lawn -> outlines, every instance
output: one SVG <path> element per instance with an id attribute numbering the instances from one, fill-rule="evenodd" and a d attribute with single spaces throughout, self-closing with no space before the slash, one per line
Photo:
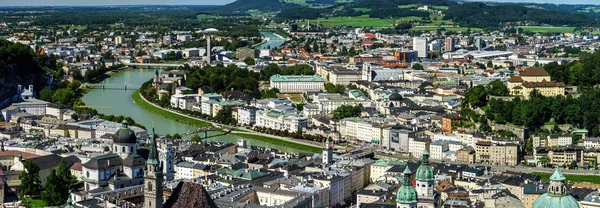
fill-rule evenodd
<path id="1" fill-rule="evenodd" d="M 556 125 L 556 122 L 545 122 L 544 125 L 547 125 L 552 126 Z"/>
<path id="2" fill-rule="evenodd" d="M 444 27 L 432 26 L 426 27 L 428 26 L 424 26 L 420 27 L 419 26 L 411 28 L 411 30 L 420 30 L 433 31 L 438 29 L 443 28 L 447 31 L 462 31 L 464 32 L 468 30 L 469 28 L 467 27 Z M 481 31 L 484 29 L 478 28 L 471 28 L 470 27 L 471 31 Z"/>
<path id="3" fill-rule="evenodd" d="M 290 142 L 283 140 L 264 136 L 247 134 L 239 133 L 231 133 L 230 135 L 256 140 L 266 142 L 272 144 L 291 148 L 315 153 L 319 153 L 323 150 L 321 148 L 292 142 Z"/>
<path id="4" fill-rule="evenodd" d="M 592 175 L 574 175 L 564 174 L 568 181 L 575 182 L 588 182 L 596 184 L 600 184 L 600 176 Z M 548 182 L 550 181 L 549 178 L 552 174 L 553 173 L 547 173 L 533 172 L 532 174 L 540 176 L 543 181 Z"/>
<path id="5" fill-rule="evenodd" d="M 304 100 L 303 99 L 301 94 L 277 94 L 277 97 L 280 98 L 285 98 L 290 100 L 295 103 L 300 103 Z"/>
<path id="6" fill-rule="evenodd" d="M 358 27 L 363 26 L 380 27 L 384 27 L 393 26 L 396 20 L 392 19 L 387 19 L 371 18 L 367 15 L 361 15 L 363 16 L 351 17 L 345 16 L 341 17 L 319 18 L 315 20 L 310 21 L 314 23 L 319 23 L 325 26 L 356 26 Z M 301 22 L 300 25 L 305 25 L 307 22 Z"/>
<path id="7" fill-rule="evenodd" d="M 164 117 L 170 119 L 181 122 L 191 125 L 199 127 L 210 127 L 208 128 L 214 127 L 213 125 L 207 122 L 196 119 L 191 118 L 170 112 L 154 106 L 149 103 L 145 102 L 142 98 L 140 93 L 138 89 L 133 93 L 132 98 L 136 105 L 137 105 L 143 109 Z"/>
<path id="8" fill-rule="evenodd" d="M 37 208 L 46 207 L 46 203 L 42 200 L 41 199 L 25 198 L 25 200 L 24 200 L 29 206 L 27 207 Z"/>
<path id="9" fill-rule="evenodd" d="M 204 14 L 199 14 L 198 16 L 197 14 L 197 19 L 201 20 L 208 19 L 213 19 L 218 17 L 216 15 Z"/>
<path id="10" fill-rule="evenodd" d="M 547 33 L 570 33 L 574 32 L 575 27 L 551 27 L 533 26 L 523 26 L 519 28 L 522 28 L 524 32 L 528 32 Z"/>

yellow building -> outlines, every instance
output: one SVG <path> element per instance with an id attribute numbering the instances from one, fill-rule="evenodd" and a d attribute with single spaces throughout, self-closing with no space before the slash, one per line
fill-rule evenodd
<path id="1" fill-rule="evenodd" d="M 522 96 L 526 99 L 529 99 L 529 95 L 533 90 L 537 90 L 541 95 L 546 96 L 556 96 L 565 94 L 565 84 L 561 82 L 552 81 L 549 73 L 542 68 L 528 68 L 523 71 L 517 76 L 512 77 L 508 80 L 506 84 L 509 91 L 511 95 L 518 96 Z"/>

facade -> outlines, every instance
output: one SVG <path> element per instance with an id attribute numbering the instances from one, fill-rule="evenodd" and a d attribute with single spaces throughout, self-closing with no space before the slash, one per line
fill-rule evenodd
<path id="1" fill-rule="evenodd" d="M 418 57 L 421 58 L 427 58 L 428 56 L 428 42 L 427 38 L 421 37 L 414 37 L 413 40 L 413 50 L 417 51 L 418 53 Z"/>
<path id="2" fill-rule="evenodd" d="M 454 38 L 452 37 L 447 37 L 445 40 L 445 52 L 450 52 L 454 51 L 455 47 L 455 45 Z"/>
<path id="3" fill-rule="evenodd" d="M 146 163 L 146 167 L 144 173 L 144 202 L 143 207 L 152 208 L 163 208 L 163 174 L 161 164 L 159 157 L 157 148 L 156 137 L 153 129 L 153 135 L 150 142 L 150 151 Z"/>
<path id="4" fill-rule="evenodd" d="M 519 159 L 518 161 L 519 150 L 518 145 L 514 144 L 510 144 L 500 145 L 495 144 L 489 147 L 490 164 L 497 165 L 504 165 L 511 166 L 518 165 Z"/>
<path id="5" fill-rule="evenodd" d="M 542 96 L 552 96 L 565 95 L 565 84 L 561 82 L 552 81 L 549 73 L 542 68 L 528 68 L 521 72 L 520 71 L 520 75 L 512 77 L 507 81 L 507 87 L 509 91 L 512 95 L 518 96 L 522 96 L 526 99 L 529 99 L 530 93 L 535 90 L 539 92 Z"/>
<path id="6" fill-rule="evenodd" d="M 424 208 L 434 208 L 438 206 L 439 202 L 439 196 L 440 196 L 434 188 L 435 179 L 433 169 L 429 163 L 429 152 L 424 149 L 420 167 L 416 171 L 415 181 L 416 179 L 415 187 L 417 195 L 417 206 Z"/>
<path id="7" fill-rule="evenodd" d="M 256 122 L 255 126 L 285 131 L 286 130 L 289 132 L 296 132 L 300 131 L 308 126 L 308 119 L 299 115 L 287 114 L 276 111 L 261 110 L 256 112 Z"/>
<path id="8" fill-rule="evenodd" d="M 318 92 L 324 89 L 324 82 L 322 78 L 318 76 L 314 75 L 291 75 L 287 76 L 281 75 L 273 75 L 270 79 L 270 89 L 277 88 L 282 93 L 299 93 L 314 92 Z"/>
<path id="9" fill-rule="evenodd" d="M 245 106 L 247 107 L 241 107 L 237 109 L 237 114 L 238 120 L 237 118 L 237 123 L 241 125 L 254 125 L 256 122 L 256 113 L 258 109 L 254 107 L 249 107 Z"/>

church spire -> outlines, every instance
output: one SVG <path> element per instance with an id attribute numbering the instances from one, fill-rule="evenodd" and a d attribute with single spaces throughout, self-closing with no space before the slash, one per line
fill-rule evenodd
<path id="1" fill-rule="evenodd" d="M 159 166 L 158 168 L 159 162 L 158 158 L 158 153 L 156 141 L 156 136 L 155 132 L 154 121 L 152 123 L 152 132 L 150 144 L 149 149 L 150 150 L 147 162 L 147 167 L 149 172 L 151 170 L 150 166 L 152 166 L 152 171 L 159 171 Z"/>

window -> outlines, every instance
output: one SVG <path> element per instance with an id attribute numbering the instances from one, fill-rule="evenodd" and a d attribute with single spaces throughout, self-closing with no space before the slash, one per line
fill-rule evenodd
<path id="1" fill-rule="evenodd" d="M 122 148 L 122 153 L 125 153 L 126 150 L 124 145 Z"/>
<path id="2" fill-rule="evenodd" d="M 87 172 L 86 170 L 86 177 L 89 178 L 90 176 L 88 175 L 90 175 L 88 170 Z"/>
<path id="3" fill-rule="evenodd" d="M 148 191 L 152 191 L 152 183 L 150 182 L 149 181 L 147 186 L 149 187 L 147 187 Z"/>

